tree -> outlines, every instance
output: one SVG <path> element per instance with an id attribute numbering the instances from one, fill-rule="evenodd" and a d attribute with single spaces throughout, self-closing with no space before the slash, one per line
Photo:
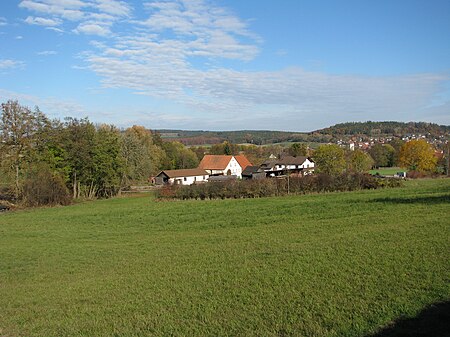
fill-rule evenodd
<path id="1" fill-rule="evenodd" d="M 368 151 L 370 155 L 374 161 L 374 166 L 377 167 L 390 167 L 394 164 L 394 160 L 395 150 L 391 145 L 387 144 L 384 144 L 378 143 L 373 146 Z"/>
<path id="2" fill-rule="evenodd" d="M 95 166 L 93 158 L 94 158 L 96 130 L 94 125 L 86 118 L 82 119 L 67 118 L 64 127 L 63 135 L 64 142 L 63 146 L 66 153 L 66 160 L 70 168 L 69 177 L 72 186 L 73 196 L 74 199 L 79 198 L 84 191 L 87 196 L 92 195 L 91 190 L 93 186 Z M 89 191 L 85 191 L 89 185 Z"/>
<path id="3" fill-rule="evenodd" d="M 123 165 L 122 157 L 120 155 L 120 134 L 117 128 L 111 125 L 103 125 L 99 126 L 95 135 L 95 146 L 93 156 L 94 170 L 88 197 L 92 198 L 95 196 L 106 197 L 110 197 L 114 195 L 118 192 L 122 175 Z"/>
<path id="4" fill-rule="evenodd" d="M 420 139 L 418 140 L 412 140 L 406 143 L 401 147 L 399 155 L 399 161 L 401 166 L 406 167 L 411 170 L 423 172 L 431 172 L 435 170 L 437 161 L 434 148 L 424 139 Z"/>
<path id="5" fill-rule="evenodd" d="M 235 155 L 239 153 L 239 149 L 238 146 L 227 141 L 224 142 L 219 144 L 214 144 L 209 150 L 209 154 L 218 155 Z"/>
<path id="6" fill-rule="evenodd" d="M 182 169 L 193 168 L 197 167 L 199 162 L 196 153 L 185 147 L 182 143 L 178 142 L 166 142 L 162 145 L 166 155 L 163 165 L 164 169 Z"/>
<path id="7" fill-rule="evenodd" d="M 395 152 L 393 156 L 393 161 L 392 166 L 399 166 L 399 155 L 400 149 L 405 143 L 406 142 L 399 138 L 393 138 L 388 144 L 393 147 L 393 148 Z"/>
<path id="8" fill-rule="evenodd" d="M 308 146 L 304 143 L 295 143 L 290 146 L 288 151 L 290 155 L 295 157 L 300 156 L 307 156 L 308 154 Z"/>
<path id="9" fill-rule="evenodd" d="M 14 187 L 16 199 L 20 194 L 20 180 L 24 162 L 30 161 L 30 157 L 32 152 L 35 139 L 35 135 L 39 128 L 40 122 L 44 121 L 44 117 L 37 107 L 34 112 L 27 107 L 22 106 L 16 101 L 11 100 L 1 104 L 0 135 L 0 140 L 2 156 L 7 163 L 14 171 Z"/>
<path id="10" fill-rule="evenodd" d="M 351 152 L 349 160 L 349 170 L 353 172 L 360 173 L 364 173 L 371 169 L 373 165 L 374 161 L 370 156 L 370 155 L 358 149 L 356 150 Z"/>
<path id="11" fill-rule="evenodd" d="M 156 174 L 161 167 L 161 163 L 164 156 L 164 151 L 154 143 L 155 139 L 159 141 L 151 132 L 151 131 L 141 126 L 133 126 L 125 131 L 122 136 L 121 143 L 121 152 L 124 162 L 124 168 L 121 185 L 126 185 L 132 182 L 135 183 L 141 183 L 146 182 L 151 175 Z"/>
<path id="12" fill-rule="evenodd" d="M 314 153 L 313 158 L 316 164 L 317 172 L 327 174 L 332 176 L 341 174 L 346 168 L 345 153 L 344 149 L 334 144 L 329 145 L 321 145 Z"/>

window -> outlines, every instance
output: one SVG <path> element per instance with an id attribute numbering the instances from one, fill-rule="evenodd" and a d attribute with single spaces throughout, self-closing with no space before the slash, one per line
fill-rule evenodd
<path id="1" fill-rule="evenodd" d="M 187 177 L 182 178 L 185 180 L 183 181 L 187 181 Z"/>

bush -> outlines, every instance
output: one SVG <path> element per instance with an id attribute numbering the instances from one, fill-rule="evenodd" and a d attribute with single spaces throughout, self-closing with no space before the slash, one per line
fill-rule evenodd
<path id="1" fill-rule="evenodd" d="M 397 187 L 401 185 L 401 179 L 380 179 L 367 174 L 356 173 L 352 174 L 345 173 L 338 176 L 332 176 L 325 174 L 301 177 L 295 177 L 285 178 L 235 181 L 213 182 L 203 184 L 187 186 L 173 185 L 175 186 L 165 186 L 157 192 L 157 197 L 166 199 L 173 198 L 185 200 L 186 199 L 202 199 L 249 198 L 269 197 L 274 196 L 285 195 L 289 193 L 296 194 L 316 193 L 338 191 L 350 191 L 362 189 L 373 189 L 385 187 Z"/>
<path id="2" fill-rule="evenodd" d="M 54 174 L 47 168 L 40 169 L 30 173 L 23 186 L 23 202 L 28 206 L 59 205 L 68 205 L 71 201 L 71 196 L 61 176 Z"/>

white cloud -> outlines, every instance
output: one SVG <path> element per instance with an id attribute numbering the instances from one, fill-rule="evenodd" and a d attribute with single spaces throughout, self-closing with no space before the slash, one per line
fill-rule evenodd
<path id="1" fill-rule="evenodd" d="M 58 33 L 64 33 L 64 30 L 59 28 L 53 27 L 46 27 L 45 29 L 54 31 Z"/>
<path id="2" fill-rule="evenodd" d="M 111 32 L 110 30 L 107 26 L 96 23 L 92 23 L 86 22 L 87 23 L 82 23 L 73 31 L 77 33 L 82 33 L 87 35 L 91 35 L 106 36 L 112 33 Z"/>
<path id="3" fill-rule="evenodd" d="M 111 26 L 116 22 L 130 16 L 132 7 L 124 1 L 112 0 L 22 0 L 18 6 L 46 17 L 36 17 L 28 16 L 25 22 L 31 24 L 52 27 L 60 26 L 67 21 L 78 22 L 76 27 L 72 27 L 72 32 L 84 34 L 104 36 L 111 35 Z M 61 33 L 64 31 L 60 28 L 54 28 L 53 30 Z"/>
<path id="4" fill-rule="evenodd" d="M 91 49 L 78 55 L 85 61 L 86 68 L 96 73 L 101 79 L 103 88 L 122 88 L 134 90 L 136 94 L 145 95 L 174 102 L 185 111 L 197 114 L 189 119 L 175 118 L 172 123 L 205 123 L 210 128 L 223 129 L 225 122 L 227 126 L 251 125 L 258 128 L 272 128 L 294 130 L 307 130 L 322 126 L 324 120 L 329 124 L 351 120 L 395 120 L 426 119 L 429 104 L 437 93 L 443 90 L 442 84 L 449 80 L 449 75 L 424 74 L 390 77 L 375 77 L 351 75 L 333 75 L 318 71 L 307 71 L 299 67 L 295 67 L 274 71 L 241 71 L 221 66 L 221 60 L 226 59 L 250 62 L 258 56 L 263 40 L 251 32 L 248 22 L 239 18 L 231 12 L 206 0 L 187 0 L 151 1 L 144 4 L 147 15 L 145 19 L 131 21 L 132 9 L 125 1 L 105 0 L 24 0 L 19 6 L 35 12 L 47 13 L 45 18 L 66 25 L 66 20 L 76 21 L 70 29 L 76 33 L 109 37 L 101 42 L 91 41 Z M 132 33 L 113 32 L 114 24 L 126 20 Z M 433 116 L 439 116 L 445 107 L 433 109 Z M 280 49 L 276 55 L 283 56 L 286 52 Z M 54 26 L 47 25 L 47 29 L 61 29 Z M 164 120 L 171 124 L 170 118 L 165 116 Z"/>
<path id="5" fill-rule="evenodd" d="M 96 0 L 96 6 L 100 11 L 101 12 L 116 16 L 123 17 L 127 17 L 129 16 L 131 12 L 131 8 L 125 1 L 107 0 Z"/>
<path id="6" fill-rule="evenodd" d="M 49 15 L 53 15 L 65 19 L 72 21 L 76 21 L 80 20 L 84 17 L 84 13 L 79 9 L 81 5 L 85 5 L 85 3 L 81 1 L 49 1 L 41 2 L 34 0 L 23 0 L 18 6 L 38 13 Z M 74 3 L 78 3 L 77 7 Z"/>
<path id="7" fill-rule="evenodd" d="M 37 52 L 37 55 L 43 56 L 56 55 L 57 53 L 58 52 L 51 50 L 47 50 L 49 51 L 43 51 Z"/>
<path id="8" fill-rule="evenodd" d="M 0 17 L 0 26 L 5 26 L 7 25 L 7 21 L 6 18 L 2 17 Z"/>
<path id="9" fill-rule="evenodd" d="M 17 68 L 21 68 L 25 66 L 25 63 L 22 61 L 7 59 L 0 59 L 0 70 L 4 70 Z"/>
<path id="10" fill-rule="evenodd" d="M 47 26 L 52 27 L 61 25 L 62 21 L 59 19 L 49 19 L 40 17 L 36 17 L 28 16 L 25 20 L 26 23 L 33 25 Z"/>
<path id="11" fill-rule="evenodd" d="M 23 39 L 23 36 L 19 35 L 15 37 L 16 40 L 20 40 Z"/>

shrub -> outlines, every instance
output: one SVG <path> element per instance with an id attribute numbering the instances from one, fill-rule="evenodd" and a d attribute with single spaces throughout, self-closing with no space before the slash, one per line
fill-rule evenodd
<path id="1" fill-rule="evenodd" d="M 285 195 L 288 193 L 295 194 L 303 194 L 315 192 L 350 191 L 362 189 L 374 189 L 382 187 L 397 187 L 401 185 L 401 179 L 380 179 L 367 174 L 356 173 L 352 174 L 345 173 L 337 176 L 332 176 L 325 174 L 301 177 L 295 177 L 285 178 L 254 180 L 212 182 L 204 184 L 187 186 L 166 186 L 159 190 L 158 197 L 162 198 L 193 199 L 202 199 L 251 198 L 268 197 L 272 196 Z"/>
<path id="2" fill-rule="evenodd" d="M 68 205 L 71 201 L 71 196 L 61 176 L 53 173 L 47 168 L 41 168 L 30 173 L 23 186 L 23 202 L 28 206 L 59 205 Z"/>

